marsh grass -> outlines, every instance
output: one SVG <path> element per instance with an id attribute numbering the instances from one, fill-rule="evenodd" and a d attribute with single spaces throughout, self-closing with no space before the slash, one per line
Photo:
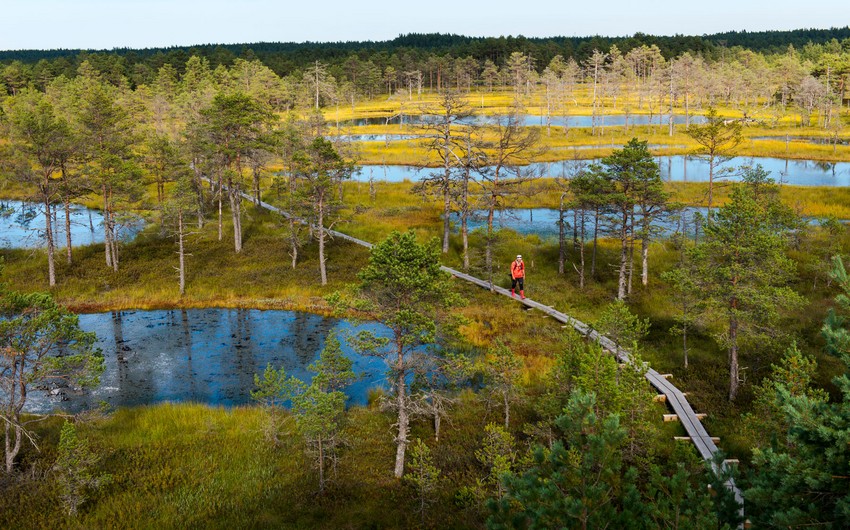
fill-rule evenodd
<path id="1" fill-rule="evenodd" d="M 102 457 L 99 471 L 112 474 L 114 481 L 84 504 L 77 519 L 66 518 L 52 481 L 19 479 L 6 485 L 0 500 L 0 526 L 7 528 L 328 528 L 408 528 L 421 526 L 414 493 L 405 483 L 393 479 L 391 465 L 395 449 L 390 432 L 390 416 L 372 408 L 353 408 L 348 411 L 337 477 L 331 479 L 325 495 L 318 495 L 317 481 L 291 418 L 284 419 L 284 429 L 292 432 L 275 446 L 263 434 L 266 410 L 254 407 L 220 408 L 188 403 L 121 409 L 104 418 L 78 424 L 78 431 Z M 450 421 L 444 424 L 440 444 L 435 443 L 430 423 L 425 418 L 413 423 L 412 438 L 421 438 L 433 447 L 434 463 L 444 472 L 438 507 L 424 518 L 428 527 L 478 527 L 483 513 L 479 507 L 461 507 L 453 499 L 460 486 L 473 486 L 476 477 L 485 473 L 473 456 L 487 422 L 499 420 L 500 410 L 490 409 L 469 391 L 461 396 Z M 46 446 L 40 460 L 51 461 L 61 423 L 58 419 L 39 424 L 39 433 Z M 528 412 L 520 408 L 517 412 L 520 421 Z"/>

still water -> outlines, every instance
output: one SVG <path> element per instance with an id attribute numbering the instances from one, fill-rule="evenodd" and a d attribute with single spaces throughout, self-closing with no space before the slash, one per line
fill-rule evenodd
<path id="1" fill-rule="evenodd" d="M 45 246 L 45 219 L 43 206 L 35 203 L 18 201 L 0 201 L 0 248 L 36 248 Z M 103 218 L 100 212 L 92 210 L 80 205 L 72 204 L 70 208 L 70 222 L 72 246 L 82 246 L 103 242 Z M 64 248 L 66 243 L 65 230 L 65 208 L 60 206 L 55 212 L 53 219 L 54 245 L 58 248 Z M 136 219 L 118 226 L 118 237 L 124 241 L 130 240 L 142 227 L 141 220 Z"/>
<path id="2" fill-rule="evenodd" d="M 850 186 L 850 162 L 826 162 L 807 160 L 794 160 L 760 157 L 734 157 L 726 162 L 720 167 L 736 169 L 742 165 L 754 166 L 760 163 L 774 181 L 786 184 L 804 186 Z M 677 155 L 654 157 L 661 170 L 661 176 L 664 181 L 707 182 L 709 177 L 709 165 L 706 160 L 693 156 Z M 441 171 L 437 168 L 418 169 L 414 167 L 397 165 L 364 165 L 355 179 L 361 181 L 367 181 L 371 178 L 393 182 L 416 181 L 431 173 Z M 546 163 L 538 163 L 523 167 L 522 171 L 530 171 L 539 176 L 555 177 L 572 174 L 576 162 L 570 160 Z M 725 179 L 731 181 L 740 180 L 740 176 L 735 171 Z M 586 160 L 579 163 L 587 165 L 597 160 Z"/>
<path id="3" fill-rule="evenodd" d="M 600 115 L 596 117 L 596 126 L 602 126 L 669 125 L 670 114 L 640 114 L 624 115 Z M 412 125 L 432 123 L 439 121 L 439 117 L 432 115 L 412 114 L 410 115 L 398 115 L 390 117 L 380 117 L 362 118 L 340 122 L 340 126 L 393 125 Z M 594 117 L 590 115 L 576 115 L 558 116 L 552 115 L 550 120 L 553 127 L 592 127 L 594 123 Z M 459 119 L 458 123 L 486 124 L 507 121 L 507 115 L 474 115 L 467 118 Z M 525 126 L 545 126 L 547 120 L 545 115 L 525 115 L 520 118 L 520 123 Z M 684 124 L 688 121 L 693 124 L 701 124 L 705 122 L 705 116 L 691 115 L 688 119 L 685 115 L 673 114 L 673 123 L 679 125 Z"/>
<path id="4" fill-rule="evenodd" d="M 494 212 L 494 229 L 506 228 L 523 235 L 536 235 L 544 239 L 558 238 L 559 232 L 559 213 L 557 209 L 545 208 L 515 208 Z M 677 232 L 693 237 L 696 230 L 702 230 L 701 226 L 707 215 L 708 209 L 704 207 L 686 207 L 679 211 L 661 216 L 654 223 L 658 230 L 656 237 L 668 237 Z M 468 220 L 468 227 L 470 231 L 477 229 L 486 229 L 486 210 L 476 210 Z M 571 240 L 573 233 L 574 211 L 566 208 L 563 220 L 567 223 L 566 237 Z M 585 223 L 585 238 L 591 241 L 593 237 L 593 211 L 586 212 Z M 599 236 L 610 236 L 611 224 L 604 215 L 600 217 Z M 455 232 L 460 231 L 460 221 L 458 213 L 453 213 L 450 218 Z M 806 220 L 812 224 L 819 224 L 821 219 L 810 218 Z M 639 224 L 641 216 L 636 213 L 636 220 Z"/>
<path id="5" fill-rule="evenodd" d="M 284 367 L 287 374 L 309 382 L 313 375 L 306 368 L 317 359 L 330 332 L 335 330 L 342 343 L 342 352 L 353 361 L 358 380 L 347 389 L 350 404 L 366 404 L 368 389 L 384 385 L 386 366 L 381 359 L 357 355 L 344 341 L 344 336 L 367 329 L 380 336 L 388 336 L 390 330 L 374 322 L 355 326 L 348 321 L 299 312 L 208 308 L 183 310 L 127 311 L 79 315 L 82 330 L 95 332 L 98 338 L 97 345 L 104 353 L 105 369 L 98 388 L 81 395 L 67 389 L 50 398 L 34 391 L 26 409 L 31 412 L 45 412 L 58 408 L 71 413 L 97 407 L 102 400 L 116 407 L 144 405 L 163 402 L 197 402 L 213 405 L 233 406 L 251 403 L 250 393 L 254 388 L 253 374 L 261 374 L 269 362 L 276 368 Z"/>

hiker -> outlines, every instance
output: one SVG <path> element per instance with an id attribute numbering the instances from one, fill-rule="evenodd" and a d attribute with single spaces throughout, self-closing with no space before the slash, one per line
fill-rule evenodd
<path id="1" fill-rule="evenodd" d="M 511 293 L 512 297 L 515 297 L 515 291 L 517 284 L 519 284 L 520 294 L 522 299 L 525 299 L 524 292 L 524 287 L 525 267 L 521 255 L 517 255 L 515 261 L 511 263 L 511 278 L 512 282 Z"/>

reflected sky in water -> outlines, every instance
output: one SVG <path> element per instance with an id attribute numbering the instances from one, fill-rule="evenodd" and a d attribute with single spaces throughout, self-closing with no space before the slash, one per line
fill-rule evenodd
<path id="1" fill-rule="evenodd" d="M 0 248 L 46 248 L 44 207 L 34 202 L 10 201 L 0 201 Z M 104 242 L 103 218 L 100 212 L 73 203 L 70 207 L 70 221 L 72 246 L 83 246 Z M 54 243 L 57 249 L 64 248 L 66 243 L 64 206 L 60 205 L 53 214 Z M 137 218 L 117 227 L 118 237 L 125 242 L 129 240 L 142 229 L 142 221 Z"/>
<path id="2" fill-rule="evenodd" d="M 494 212 L 494 229 L 507 228 L 524 235 L 537 235 L 545 239 L 557 238 L 559 234 L 559 213 L 557 209 L 543 208 L 517 208 Z M 667 215 L 657 220 L 655 224 L 660 228 L 661 235 L 666 236 L 670 235 L 677 231 L 683 231 L 688 234 L 692 234 L 694 227 L 694 215 L 697 211 L 704 217 L 707 213 L 707 208 L 686 208 L 674 215 Z M 480 228 L 486 228 L 486 220 L 487 212 L 483 210 L 474 211 L 468 222 L 469 231 Z M 573 210 L 567 209 L 565 213 L 565 221 L 567 225 L 566 238 L 572 238 L 572 226 L 575 220 Z M 585 238 L 590 241 L 593 237 L 593 221 L 592 212 L 587 212 L 586 217 Z M 457 213 L 450 215 L 456 233 L 460 228 L 460 219 Z M 600 220 L 600 235 L 606 234 L 607 222 L 603 216 Z"/>
<path id="3" fill-rule="evenodd" d="M 760 163 L 775 181 L 791 185 L 808 186 L 850 186 L 850 162 L 828 162 L 805 160 L 794 160 L 760 157 L 734 157 L 720 167 L 736 168 L 745 165 L 754 166 Z M 664 181 L 707 182 L 709 178 L 709 166 L 706 160 L 691 156 L 677 155 L 654 157 L 661 170 L 661 176 Z M 361 181 L 368 181 L 370 177 L 391 182 L 416 181 L 429 174 L 440 170 L 436 168 L 427 168 L 419 170 L 415 167 L 398 165 L 364 165 L 355 179 Z M 572 174 L 576 162 L 571 160 L 557 162 L 539 163 L 525 166 L 524 170 L 533 172 L 537 175 L 553 177 Z M 739 176 L 734 173 L 724 180 L 733 181 L 740 180 Z M 595 160 L 586 160 L 579 163 L 588 164 Z"/>
<path id="4" fill-rule="evenodd" d="M 669 125 L 670 113 L 657 114 L 605 115 L 601 114 L 596 117 L 596 125 L 600 126 Z M 437 122 L 440 118 L 433 115 L 412 114 L 408 115 L 403 114 L 390 117 L 372 117 L 341 121 L 339 126 L 396 125 L 412 125 Z M 550 122 L 553 127 L 592 127 L 594 123 L 594 117 L 590 115 L 570 115 L 562 116 L 550 115 Z M 458 120 L 459 123 L 489 124 L 508 119 L 506 115 L 476 115 Z M 547 124 L 547 119 L 545 115 L 529 115 L 521 116 L 520 121 L 523 126 L 543 126 Z M 692 115 L 688 118 L 682 114 L 673 114 L 673 124 L 683 125 L 688 121 L 693 124 L 700 124 L 705 122 L 705 116 Z"/>
<path id="5" fill-rule="evenodd" d="M 27 409 L 32 412 L 46 412 L 56 408 L 71 412 L 95 408 L 102 400 L 113 406 L 132 406 L 166 402 L 198 402 L 213 405 L 233 406 L 252 403 L 249 392 L 254 389 L 253 374 L 261 374 L 269 362 L 276 368 L 283 367 L 289 375 L 309 382 L 313 376 L 306 368 L 319 356 L 329 332 L 335 330 L 342 341 L 343 352 L 354 361 L 354 370 L 361 376 L 347 391 L 350 403 L 365 404 L 369 388 L 383 386 L 387 367 L 381 359 L 359 356 L 342 339 L 346 335 L 366 328 L 386 337 L 388 330 L 376 323 L 367 323 L 357 327 L 346 321 L 312 314 L 288 311 L 271 311 L 209 308 L 205 309 L 111 312 L 80 315 L 80 327 L 86 331 L 94 331 L 98 338 L 97 346 L 103 351 L 106 368 L 98 388 L 81 396 L 67 390 L 60 396 L 46 397 L 40 392 L 33 392 Z"/>
<path id="6" fill-rule="evenodd" d="M 44 240 L 45 220 L 43 210 L 43 206 L 32 203 L 17 201 L 0 201 L 0 247 L 11 248 L 33 248 L 45 246 Z M 100 213 L 78 205 L 71 205 L 71 223 L 72 245 L 87 245 L 103 241 L 102 217 Z M 56 212 L 54 231 L 57 236 L 55 243 L 58 247 L 65 247 L 65 221 L 64 208 Z"/>
<path id="7" fill-rule="evenodd" d="M 494 212 L 494 229 L 506 228 L 523 235 L 537 235 L 544 239 L 558 238 L 559 232 L 559 213 L 557 209 L 545 208 L 516 208 Z M 696 227 L 706 218 L 708 210 L 704 207 L 689 207 L 658 217 L 654 224 L 659 230 L 658 236 L 665 237 L 680 232 L 693 237 Z M 486 228 L 486 210 L 477 210 L 468 220 L 469 230 Z M 566 237 L 571 240 L 573 233 L 572 226 L 576 221 L 573 209 L 567 209 L 564 214 L 567 225 Z M 585 238 L 590 241 L 593 237 L 593 211 L 586 213 Z M 609 235 L 610 224 L 603 215 L 600 219 L 600 235 Z M 457 212 L 450 216 L 455 233 L 460 231 L 460 220 Z M 810 223 L 817 224 L 821 220 L 809 218 Z M 698 213 L 703 217 L 698 221 L 694 215 Z M 635 218 L 639 221 L 641 217 L 638 213 Z"/>

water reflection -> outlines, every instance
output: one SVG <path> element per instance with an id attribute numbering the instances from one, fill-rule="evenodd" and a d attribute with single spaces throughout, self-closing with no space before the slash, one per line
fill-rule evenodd
<path id="1" fill-rule="evenodd" d="M 373 322 L 356 327 L 347 321 L 291 311 L 266 311 L 242 309 L 190 309 L 186 310 L 126 311 L 80 315 L 80 326 L 86 331 L 94 331 L 98 338 L 97 346 L 104 352 L 106 368 L 98 388 L 86 394 L 77 394 L 67 389 L 58 397 L 45 397 L 38 393 L 32 393 L 27 410 L 31 412 L 46 412 L 58 407 L 71 413 L 96 407 L 102 400 L 113 406 L 137 406 L 168 401 L 179 402 L 189 401 L 229 406 L 251 403 L 250 392 L 254 387 L 253 376 L 263 371 L 269 362 L 276 367 L 283 366 L 288 374 L 309 382 L 313 374 L 306 369 L 319 355 L 329 332 L 333 330 L 341 336 L 368 328 L 379 335 L 387 336 L 387 329 Z M 382 360 L 357 355 L 342 341 L 342 351 L 354 361 L 354 370 L 360 377 L 347 391 L 351 403 L 362 404 L 366 402 L 368 389 L 383 385 L 386 367 Z"/>
<path id="2" fill-rule="evenodd" d="M 494 229 L 508 228 L 522 235 L 536 235 L 544 239 L 558 238 L 559 232 L 559 213 L 557 209 L 545 208 L 518 208 L 499 211 L 494 214 Z M 677 232 L 693 237 L 696 231 L 701 231 L 701 224 L 707 215 L 707 207 L 686 207 L 680 211 L 667 214 L 658 218 L 654 224 L 658 229 L 658 236 L 667 237 Z M 487 211 L 478 209 L 468 220 L 469 230 L 486 228 Z M 573 234 L 572 227 L 579 222 L 573 209 L 565 209 L 564 220 L 567 225 L 567 237 L 572 238 Z M 586 212 L 586 239 L 592 240 L 593 212 Z M 608 233 L 610 227 L 604 216 L 600 216 L 600 234 Z M 456 231 L 460 230 L 460 220 L 458 214 L 453 213 L 450 218 Z M 820 220 L 812 218 L 808 221 L 816 225 Z M 640 214 L 636 214 L 636 220 L 640 221 Z"/>
<path id="3" fill-rule="evenodd" d="M 773 141 L 807 143 L 818 145 L 836 145 L 845 146 L 850 145 L 850 139 L 844 138 L 815 137 L 803 136 L 754 136 L 751 140 L 758 141 Z"/>
<path id="4" fill-rule="evenodd" d="M 35 203 L 18 201 L 0 201 L 0 247 L 13 248 L 36 248 L 44 246 L 45 221 L 43 206 Z M 70 222 L 72 245 L 81 246 L 103 242 L 103 218 L 100 212 L 73 203 L 70 207 Z M 52 220 L 55 246 L 63 249 L 66 243 L 65 230 L 65 216 L 64 207 L 60 206 L 53 211 Z M 134 220 L 118 227 L 118 237 L 125 241 L 131 239 L 142 227 L 141 221 Z"/>
<path id="5" fill-rule="evenodd" d="M 599 115 L 595 117 L 596 126 L 668 125 L 671 115 L 666 113 L 649 115 L 645 114 L 635 114 Z M 389 117 L 374 117 L 353 119 L 340 122 L 340 126 L 393 125 L 415 125 L 439 122 L 440 117 L 432 115 L 415 114 L 407 115 L 402 114 Z M 578 115 L 556 116 L 552 115 L 549 119 L 552 127 L 594 127 L 594 115 Z M 498 122 L 504 122 L 508 119 L 507 115 L 475 115 L 457 120 L 458 123 L 483 124 Z M 698 115 L 687 116 L 680 114 L 672 114 L 673 123 L 677 125 L 683 125 L 689 121 L 692 125 L 705 123 L 705 117 Z M 521 116 L 520 123 L 524 126 L 544 126 L 548 123 L 545 115 L 533 115 L 529 114 Z"/>
<path id="6" fill-rule="evenodd" d="M 343 141 L 360 142 L 386 142 L 402 140 L 412 140 L 422 138 L 418 135 L 408 134 L 343 134 L 335 136 L 329 138 L 332 139 L 338 139 Z"/>
<path id="7" fill-rule="evenodd" d="M 795 160 L 760 157 L 735 157 L 725 162 L 722 167 L 737 168 L 743 165 L 755 166 L 760 163 L 775 181 L 791 185 L 808 186 L 850 186 L 850 162 L 833 162 L 806 160 Z M 693 156 L 677 155 L 655 157 L 661 170 L 662 179 L 666 181 L 707 182 L 709 177 L 709 166 L 706 160 Z M 364 165 L 355 179 L 362 181 L 368 181 L 370 175 L 377 180 L 383 180 L 391 182 L 417 181 L 434 168 L 419 169 L 415 167 L 396 165 Z M 563 161 L 531 164 L 525 168 L 539 174 L 551 177 L 570 175 L 575 161 Z M 732 174 L 726 179 L 732 181 L 740 180 L 740 175 Z M 599 160 L 585 160 L 580 163 L 588 164 Z"/>
<path id="8" fill-rule="evenodd" d="M 544 239 L 557 238 L 559 234 L 559 210 L 550 208 L 518 208 L 502 210 L 494 213 L 494 229 L 508 228 L 522 235 L 537 235 Z M 678 230 L 690 235 L 693 231 L 695 214 L 699 213 L 704 217 L 707 213 L 707 208 L 693 208 L 689 207 L 673 214 L 666 215 L 656 221 L 661 236 L 669 236 Z M 486 228 L 487 214 L 485 210 L 474 211 L 468 222 L 469 230 Z M 564 221 L 567 225 L 567 237 L 572 239 L 572 227 L 577 221 L 575 213 L 571 208 L 564 211 Z M 593 211 L 586 212 L 586 238 L 592 239 Z M 460 220 L 458 214 L 452 213 L 451 218 L 455 230 L 459 230 Z M 603 215 L 600 219 L 600 233 L 606 232 L 607 222 Z M 641 217 L 637 214 L 636 219 Z"/>

